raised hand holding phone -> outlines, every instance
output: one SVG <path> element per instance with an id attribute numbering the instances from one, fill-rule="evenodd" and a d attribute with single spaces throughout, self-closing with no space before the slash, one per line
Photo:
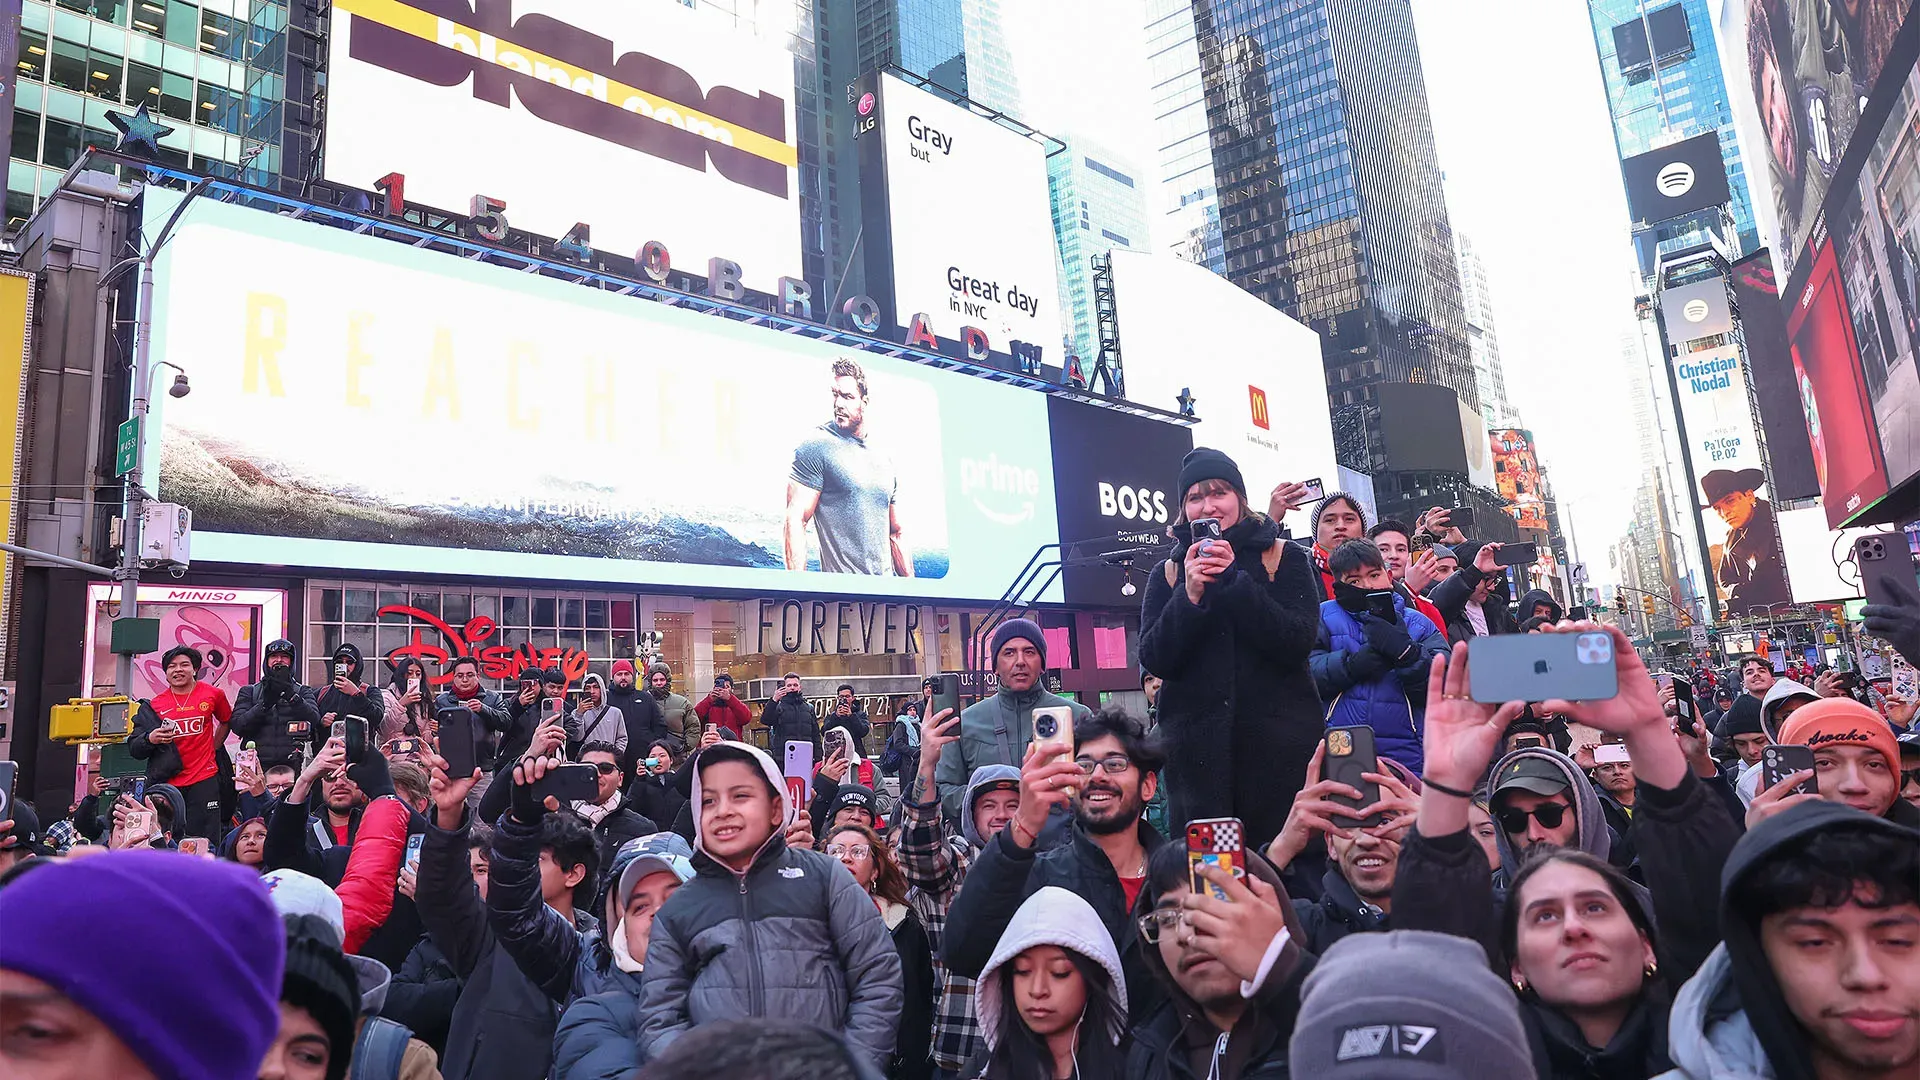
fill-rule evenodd
<path id="1" fill-rule="evenodd" d="M 465 800 L 482 775 L 477 766 L 467 775 L 453 776 L 448 773 L 448 761 L 430 750 L 421 753 L 422 763 L 429 768 L 429 792 L 435 808 L 435 823 L 444 830 L 454 830 L 460 828 L 465 812 Z"/>
<path id="2" fill-rule="evenodd" d="M 1421 835 L 1443 836 L 1467 829 L 1467 801 L 1438 790 L 1442 786 L 1456 791 L 1473 792 L 1484 776 L 1506 726 L 1526 709 L 1526 701 L 1511 701 L 1497 705 L 1474 701 L 1469 693 L 1471 674 L 1467 642 L 1454 643 L 1451 653 L 1435 657 L 1429 672 L 1425 721 L 1423 778 L 1429 781 L 1424 787 L 1419 811 Z"/>
<path id="3" fill-rule="evenodd" d="M 1023 849 L 1033 848 L 1053 806 L 1070 807 L 1076 785 L 1087 775 L 1071 758 L 1060 759 L 1036 743 L 1029 743 L 1021 768 L 1019 808 L 1011 828 L 1014 842 Z"/>
<path id="4" fill-rule="evenodd" d="M 1210 887 L 1207 891 L 1196 890 L 1183 897 L 1181 905 L 1188 915 L 1189 946 L 1218 959 L 1231 973 L 1246 982 L 1255 978 L 1269 948 L 1280 934 L 1287 932 L 1282 900 L 1270 884 L 1253 876 L 1238 877 L 1215 866 L 1202 866 L 1195 871 Z M 1277 965 L 1267 978 L 1284 977 L 1285 972 Z"/>

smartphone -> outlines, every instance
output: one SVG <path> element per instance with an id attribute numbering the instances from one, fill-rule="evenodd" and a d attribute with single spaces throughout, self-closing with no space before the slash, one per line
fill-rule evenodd
<path id="1" fill-rule="evenodd" d="M 1625 743 L 1602 743 L 1594 748 L 1593 757 L 1596 764 L 1621 763 L 1631 763 Z"/>
<path id="2" fill-rule="evenodd" d="M 348 677 L 350 670 L 350 664 L 347 662 L 335 662 L 333 666 L 334 678 L 343 678 Z"/>
<path id="3" fill-rule="evenodd" d="M 343 719 L 335 722 L 335 728 L 341 730 L 346 751 L 345 758 L 347 764 L 356 764 L 364 759 L 368 750 L 368 725 L 365 718 L 349 715 Z"/>
<path id="4" fill-rule="evenodd" d="M 1472 529 L 1474 525 L 1474 512 L 1472 507 L 1462 506 L 1448 508 L 1448 528 L 1459 529 L 1464 533 Z"/>
<path id="5" fill-rule="evenodd" d="M 1229 900 L 1222 888 L 1200 877 L 1196 871 L 1199 866 L 1209 865 L 1224 869 L 1235 877 L 1245 879 L 1244 827 L 1240 819 L 1231 817 L 1192 820 L 1187 826 L 1186 837 L 1191 890 L 1197 894 L 1208 893 L 1220 900 Z"/>
<path id="6" fill-rule="evenodd" d="M 1368 592 L 1366 597 L 1367 611 L 1379 618 L 1390 622 L 1398 620 L 1398 614 L 1395 607 L 1393 591 L 1383 591 Z"/>
<path id="7" fill-rule="evenodd" d="M 1362 793 L 1358 799 L 1341 795 L 1328 795 L 1329 800 L 1358 809 L 1379 802 L 1380 792 L 1377 783 L 1363 779 L 1362 773 L 1379 771 L 1374 732 L 1370 726 L 1359 725 L 1328 728 L 1323 737 L 1325 748 L 1322 761 L 1322 777 L 1351 786 Z M 1380 824 L 1384 817 L 1377 812 L 1364 818 L 1336 815 L 1331 820 L 1342 828 L 1369 827 Z"/>
<path id="8" fill-rule="evenodd" d="M 1320 501 L 1325 495 L 1322 478 L 1314 478 L 1304 482 L 1302 486 L 1305 488 L 1304 497 L 1309 500 Z"/>
<path id="9" fill-rule="evenodd" d="M 549 796 L 557 798 L 564 808 L 569 803 L 578 801 L 593 802 L 598 800 L 597 768 L 591 764 L 569 763 L 552 768 L 540 779 L 531 786 L 531 793 L 537 802 Z"/>
<path id="10" fill-rule="evenodd" d="M 1619 692 L 1612 638 L 1605 632 L 1515 634 L 1474 637 L 1469 641 L 1470 697 L 1480 703 L 1559 700 L 1592 701 L 1611 699 Z"/>
<path id="11" fill-rule="evenodd" d="M 1495 552 L 1494 561 L 1497 566 L 1528 566 L 1538 559 L 1537 544 L 1533 542 L 1504 544 Z"/>
<path id="12" fill-rule="evenodd" d="M 385 755 L 390 759 L 396 759 L 417 757 L 421 747 L 420 740 L 412 738 L 395 738 L 388 743 L 384 749 Z"/>
<path id="13" fill-rule="evenodd" d="M 1190 529 L 1193 542 L 1197 544 L 1209 540 L 1221 540 L 1222 532 L 1218 519 L 1212 518 L 1200 518 L 1193 520 L 1190 524 Z"/>
<path id="14" fill-rule="evenodd" d="M 435 715 L 439 728 L 439 755 L 446 761 L 449 778 L 469 778 L 478 766 L 476 721 L 472 713 L 464 707 L 451 707 L 438 710 Z"/>
<path id="15" fill-rule="evenodd" d="M 1892 606 L 1898 603 L 1887 586 L 1887 579 L 1897 579 L 1911 591 L 1917 584 L 1907 540 L 1903 532 L 1885 532 L 1859 536 L 1854 543 L 1854 554 L 1866 601 L 1871 604 Z"/>
<path id="16" fill-rule="evenodd" d="M 1546 742 L 1543 736 L 1530 734 L 1514 736 L 1513 749 L 1534 748 L 1544 747 Z"/>
<path id="17" fill-rule="evenodd" d="M 260 770 L 260 763 L 258 750 L 250 747 L 240 751 L 235 760 L 236 770 L 251 770 L 257 774 Z"/>
<path id="18" fill-rule="evenodd" d="M 1419 533 L 1409 539 L 1409 551 L 1416 553 L 1429 550 L 1433 547 L 1434 541 L 1426 533 Z"/>
<path id="19" fill-rule="evenodd" d="M 1793 744 L 1772 744 L 1763 749 L 1761 762 L 1762 774 L 1761 791 L 1769 790 L 1794 773 L 1804 771 L 1811 771 L 1815 768 L 1813 753 L 1809 746 Z M 1818 794 L 1817 781 L 1811 777 L 1795 786 L 1790 793 Z"/>
<path id="20" fill-rule="evenodd" d="M 1697 711 L 1697 705 L 1691 681 L 1683 676 L 1675 674 L 1669 676 L 1672 682 L 1676 707 L 1676 726 L 1690 733 Z"/>
<path id="21" fill-rule="evenodd" d="M 960 707 L 959 680 L 958 674 L 949 674 L 932 675 L 932 695 L 930 706 L 933 714 L 949 709 L 958 714 Z"/>
<path id="22" fill-rule="evenodd" d="M 810 742 L 790 741 L 785 744 L 783 767 L 783 773 L 788 782 L 789 793 L 797 799 L 796 809 L 804 809 L 811 800 L 814 748 Z"/>
<path id="23" fill-rule="evenodd" d="M 822 736 L 824 756 L 830 760 L 837 756 L 845 758 L 851 758 L 848 732 L 842 727 L 836 726 L 826 729 Z"/>
<path id="24" fill-rule="evenodd" d="M 155 812 L 149 809 L 143 809 L 128 812 L 125 817 L 127 835 L 137 837 L 150 837 L 157 832 Z"/>
<path id="25" fill-rule="evenodd" d="M 1032 716 L 1033 739 L 1039 750 L 1039 763 L 1055 760 L 1071 760 L 1074 752 L 1074 740 L 1071 708 L 1066 706 L 1035 707 Z M 1074 788 L 1068 787 L 1069 794 L 1075 793 Z"/>
<path id="26" fill-rule="evenodd" d="M 182 854 L 186 854 L 210 859 L 214 857 L 209 841 L 204 838 L 194 837 L 186 837 L 177 842 L 177 851 Z"/>
<path id="27" fill-rule="evenodd" d="M 408 838 L 405 850 L 404 865 L 417 874 L 425 834 L 419 833 L 412 833 Z"/>
<path id="28" fill-rule="evenodd" d="M 422 689 L 421 679 L 418 676 L 409 678 L 407 686 L 409 693 L 419 694 Z"/>
<path id="29" fill-rule="evenodd" d="M 0 821 L 12 821 L 14 816 L 13 802 L 18 768 L 17 762 L 10 760 L 0 760 Z"/>

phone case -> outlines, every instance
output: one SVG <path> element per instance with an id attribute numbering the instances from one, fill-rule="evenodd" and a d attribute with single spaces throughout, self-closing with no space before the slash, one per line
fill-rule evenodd
<path id="1" fill-rule="evenodd" d="M 444 709 L 438 714 L 439 730 L 439 755 L 448 762 L 448 776 L 456 778 L 468 778 L 479 765 L 477 755 L 475 721 L 471 713 L 465 708 Z"/>
<path id="2" fill-rule="evenodd" d="M 948 709 L 958 713 L 960 705 L 959 680 L 957 675 L 948 674 L 934 676 L 933 693 L 931 707 L 934 713 Z"/>
<path id="3" fill-rule="evenodd" d="M 1813 751 L 1807 746 L 1791 744 L 1774 744 L 1763 748 L 1761 763 L 1762 773 L 1761 791 L 1768 790 L 1796 772 L 1812 770 L 1814 766 Z M 1811 778 L 1793 787 L 1793 793 L 1818 794 L 1816 783 Z"/>
<path id="4" fill-rule="evenodd" d="M 1362 793 L 1359 799 L 1336 794 L 1328 796 L 1329 800 L 1350 806 L 1357 810 L 1377 802 L 1380 797 L 1378 785 L 1363 778 L 1363 773 L 1379 771 L 1373 729 L 1365 726 L 1329 727 L 1324 736 L 1326 749 L 1322 761 L 1322 777 L 1351 786 Z M 1333 816 L 1332 821 L 1343 828 L 1370 827 L 1381 823 L 1383 816 L 1376 812 L 1364 818 L 1345 816 Z"/>
<path id="5" fill-rule="evenodd" d="M 1470 695 L 1475 702 L 1496 704 L 1511 701 L 1539 702 L 1548 700 L 1593 701 L 1611 699 L 1619 690 L 1611 636 L 1603 632 L 1518 634 L 1476 637 L 1469 641 Z"/>
<path id="6" fill-rule="evenodd" d="M 1494 561 L 1497 566 L 1519 566 L 1532 564 L 1538 557 L 1537 545 L 1531 542 L 1505 545 L 1495 552 Z"/>
<path id="7" fill-rule="evenodd" d="M 1917 586 L 1907 539 L 1903 532 L 1884 532 L 1857 537 L 1854 543 L 1854 555 L 1865 598 L 1869 604 L 1893 606 L 1897 603 L 1886 583 L 1888 579 L 1897 576 L 1901 567 L 1906 567 L 1903 582 L 1910 590 Z"/>
<path id="8" fill-rule="evenodd" d="M 795 779 L 801 782 L 797 797 L 799 808 L 804 809 L 812 797 L 813 745 L 806 742 L 787 742 L 784 750 L 783 773 L 788 778 L 790 793 Z"/>
<path id="9" fill-rule="evenodd" d="M 533 793 L 538 800 L 550 795 L 555 797 L 563 804 L 576 801 L 594 801 L 598 794 L 597 773 L 593 766 L 582 764 L 563 764 L 548 772 L 533 788 Z"/>
<path id="10" fill-rule="evenodd" d="M 1188 824 L 1186 836 L 1191 889 L 1196 892 L 1204 891 L 1223 901 L 1229 898 L 1219 886 L 1200 878 L 1194 869 L 1205 864 L 1224 868 L 1236 878 L 1245 878 L 1244 828 L 1240 818 L 1195 819 Z"/>

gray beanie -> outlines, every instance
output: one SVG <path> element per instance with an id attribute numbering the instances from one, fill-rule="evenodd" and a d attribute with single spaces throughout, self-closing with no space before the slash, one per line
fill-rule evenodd
<path id="1" fill-rule="evenodd" d="M 1515 992 L 1488 969 L 1483 948 L 1468 939 L 1427 931 L 1404 930 L 1350 935 L 1332 946 L 1306 979 L 1289 1052 L 1292 1075 L 1330 1080 L 1343 1078 L 1437 1080 L 1532 1076 L 1534 1067 Z"/>

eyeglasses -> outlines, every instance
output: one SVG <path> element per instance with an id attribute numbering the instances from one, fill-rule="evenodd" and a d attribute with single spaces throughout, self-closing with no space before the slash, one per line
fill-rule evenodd
<path id="1" fill-rule="evenodd" d="M 619 771 L 619 764 L 612 762 L 603 762 L 594 763 L 597 772 L 601 775 L 610 775 Z"/>
<path id="2" fill-rule="evenodd" d="M 1103 769 L 1107 775 L 1116 777 L 1124 775 L 1132 770 L 1133 764 L 1129 758 L 1119 754 L 1114 754 L 1102 759 L 1082 758 L 1076 759 L 1076 763 L 1083 773 L 1091 775 L 1098 769 Z"/>
<path id="3" fill-rule="evenodd" d="M 870 858 L 872 854 L 872 849 L 869 845 L 862 843 L 853 845 L 829 844 L 825 849 L 825 853 L 836 858 L 850 854 L 856 858 Z"/>
<path id="4" fill-rule="evenodd" d="M 1551 829 L 1558 828 L 1571 807 L 1560 803 L 1543 803 L 1528 811 L 1512 808 L 1501 808 L 1493 814 L 1504 831 L 1511 835 L 1527 831 L 1529 818 L 1536 820 L 1545 828 Z"/>
<path id="5" fill-rule="evenodd" d="M 1149 943 L 1157 943 L 1162 932 L 1188 921 L 1188 912 L 1183 909 L 1171 908 L 1150 912 L 1137 918 L 1136 924 L 1142 939 Z"/>

